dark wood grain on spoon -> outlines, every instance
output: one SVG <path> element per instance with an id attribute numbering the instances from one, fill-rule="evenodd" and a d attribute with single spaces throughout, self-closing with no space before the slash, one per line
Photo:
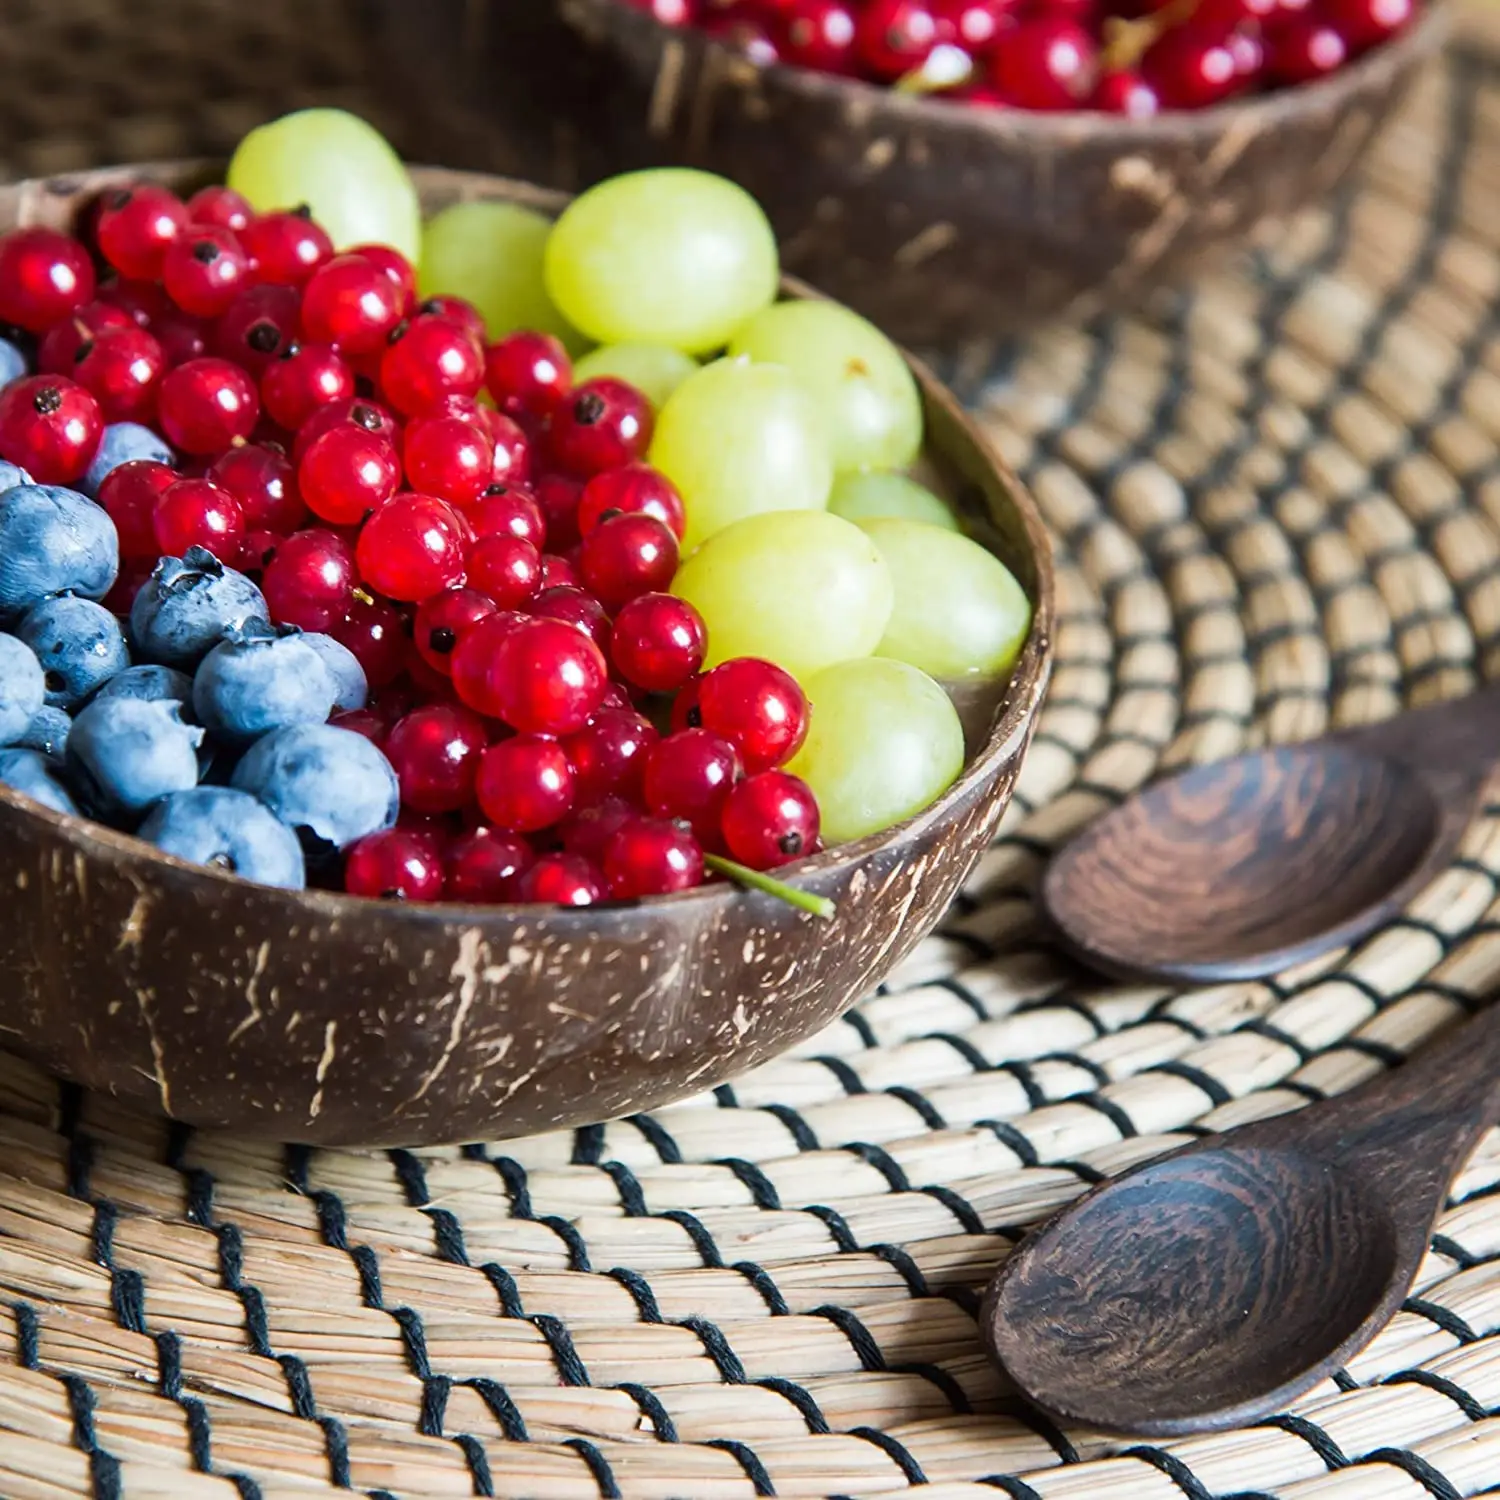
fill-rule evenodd
<path id="1" fill-rule="evenodd" d="M 1060 1420 L 1148 1436 L 1170 1436 L 1241 1425 L 1279 1410 L 1346 1363 L 1384 1327 L 1408 1294 L 1454 1176 L 1484 1131 L 1500 1120 L 1500 1009 L 1488 1010 L 1404 1066 L 1338 1099 L 1212 1137 L 1098 1187 L 1029 1236 L 1000 1270 L 987 1296 L 981 1322 L 989 1350 L 1029 1399 Z"/>
<path id="2" fill-rule="evenodd" d="M 1052 861 L 1042 882 L 1041 905 L 1065 946 L 1088 964 L 1112 975 L 1205 983 L 1267 974 L 1357 939 L 1390 919 L 1451 861 L 1487 776 L 1500 758 L 1500 685 L 1363 728 L 1190 769 L 1157 782 L 1090 826 Z"/>

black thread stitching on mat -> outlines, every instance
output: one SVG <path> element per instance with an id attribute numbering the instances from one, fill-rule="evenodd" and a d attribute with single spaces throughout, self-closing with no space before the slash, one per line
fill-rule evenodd
<path id="1" fill-rule="evenodd" d="M 1416 1296 L 1410 1296 L 1402 1304 L 1402 1311 L 1416 1314 L 1429 1320 L 1460 1343 L 1465 1345 L 1479 1341 L 1480 1335 L 1459 1315 L 1438 1303 Z"/>
<path id="2" fill-rule="evenodd" d="M 1393 1448 L 1383 1448 L 1365 1455 L 1357 1461 L 1359 1466 L 1379 1464 L 1391 1465 L 1401 1469 L 1416 1482 L 1424 1487 L 1435 1500 L 1463 1500 L 1462 1493 L 1436 1468 L 1414 1452 Z"/>
<path id="3" fill-rule="evenodd" d="M 1381 1380 L 1382 1385 L 1414 1384 L 1423 1386 L 1445 1396 L 1457 1406 L 1470 1421 L 1478 1422 L 1486 1419 L 1493 1414 L 1468 1392 L 1454 1382 L 1427 1370 L 1417 1369 L 1398 1373 Z"/>
<path id="4" fill-rule="evenodd" d="M 1214 1107 L 1221 1107 L 1231 1102 L 1233 1097 L 1228 1089 L 1204 1070 L 1190 1064 L 1175 1060 L 1170 1060 L 1155 1065 L 1146 1071 L 1179 1078 L 1191 1084 L 1206 1096 Z"/>
<path id="5" fill-rule="evenodd" d="M 803 1152 L 820 1150 L 821 1146 L 816 1134 L 797 1110 L 788 1105 L 772 1103 L 761 1106 L 762 1111 L 772 1116 L 786 1128 L 798 1150 Z"/>
<path id="6" fill-rule="evenodd" d="M 688 1236 L 705 1267 L 722 1268 L 725 1263 L 710 1232 L 694 1214 L 687 1210 L 666 1210 L 658 1217 L 678 1224 Z"/>
<path id="7" fill-rule="evenodd" d="M 698 1338 L 707 1356 L 714 1364 L 723 1383 L 732 1384 L 745 1384 L 749 1380 L 743 1365 L 723 1333 L 712 1321 L 697 1317 L 689 1317 L 680 1321 L 677 1325 L 690 1331 Z"/>
<path id="8" fill-rule="evenodd" d="M 973 1407 L 967 1394 L 954 1376 L 940 1366 L 929 1362 L 904 1362 L 887 1367 L 893 1373 L 915 1376 L 927 1381 L 941 1391 L 948 1403 L 952 1412 L 957 1415 L 972 1415 Z"/>
<path id="9" fill-rule="evenodd" d="M 66 1392 L 71 1416 L 73 1445 L 88 1458 L 93 1500 L 121 1500 L 122 1493 L 120 1461 L 99 1445 L 94 1423 L 96 1398 L 90 1386 L 78 1375 L 64 1374 L 58 1377 Z"/>
<path id="10" fill-rule="evenodd" d="M 35 1308 L 27 1302 L 19 1301 L 9 1304 L 16 1321 L 17 1364 L 26 1371 L 38 1371 L 40 1367 L 40 1321 Z"/>
<path id="11" fill-rule="evenodd" d="M 630 1295 L 636 1306 L 639 1317 L 646 1323 L 659 1324 L 665 1322 L 654 1294 L 647 1280 L 637 1272 L 625 1267 L 614 1267 L 604 1274 L 619 1283 Z"/>
<path id="12" fill-rule="evenodd" d="M 601 1159 L 605 1143 L 605 1127 L 600 1124 L 592 1124 L 577 1129 L 574 1133 L 574 1144 L 570 1160 L 572 1165 L 597 1165 Z"/>
<path id="13" fill-rule="evenodd" d="M 526 1314 L 517 1284 L 509 1271 L 495 1262 L 487 1262 L 480 1267 L 481 1273 L 485 1276 L 496 1293 L 502 1316 L 509 1318 L 526 1318 Z"/>
<path id="14" fill-rule="evenodd" d="M 980 1214 L 957 1190 L 938 1184 L 931 1184 L 917 1189 L 920 1193 L 929 1197 L 943 1206 L 959 1223 L 968 1234 L 981 1235 L 988 1233 Z"/>
<path id="15" fill-rule="evenodd" d="M 1136 1459 L 1152 1467 L 1169 1479 L 1183 1494 L 1187 1500 L 1213 1500 L 1213 1496 L 1197 1478 L 1186 1464 L 1172 1454 L 1152 1445 L 1140 1445 L 1124 1450 L 1120 1456 Z"/>
<path id="16" fill-rule="evenodd" d="M 858 1157 L 878 1172 L 885 1180 L 891 1191 L 897 1193 L 911 1191 L 911 1184 L 903 1169 L 883 1148 L 869 1143 L 851 1142 L 843 1145 L 840 1149 Z"/>
<path id="17" fill-rule="evenodd" d="M 466 1266 L 470 1265 L 461 1224 L 450 1210 L 430 1206 L 430 1195 L 425 1170 L 419 1158 L 408 1150 L 393 1149 L 387 1152 L 408 1205 L 424 1213 L 432 1226 L 435 1249 L 439 1258 L 445 1262 Z"/>
<path id="18" fill-rule="evenodd" d="M 869 1426 L 862 1426 L 851 1429 L 850 1434 L 874 1445 L 896 1464 L 909 1484 L 915 1486 L 927 1485 L 928 1480 L 921 1466 L 907 1448 L 891 1435 Z"/>
<path id="19" fill-rule="evenodd" d="M 829 1231 L 838 1250 L 846 1253 L 856 1251 L 861 1248 L 850 1227 L 838 1211 L 825 1205 L 809 1205 L 806 1211 L 819 1219 Z"/>
<path id="20" fill-rule="evenodd" d="M 493 1497 L 496 1493 L 486 1450 L 478 1439 L 468 1434 L 459 1434 L 451 1438 L 463 1454 L 469 1466 L 475 1495 L 481 1497 Z"/>
<path id="21" fill-rule="evenodd" d="M 751 1484 L 756 1496 L 775 1496 L 777 1492 L 768 1472 L 759 1458 L 750 1447 L 739 1441 L 727 1438 L 708 1439 L 703 1446 L 724 1451 L 734 1458 Z"/>
<path id="22" fill-rule="evenodd" d="M 563 1440 L 563 1445 L 576 1451 L 586 1464 L 599 1490 L 601 1500 L 623 1500 L 622 1494 L 610 1465 L 604 1455 L 592 1442 L 580 1437 Z"/>
<path id="23" fill-rule="evenodd" d="M 1101 1087 L 1109 1085 L 1112 1081 L 1106 1070 L 1099 1064 L 1072 1051 L 1054 1051 L 1034 1059 L 1034 1064 L 1053 1063 L 1074 1067 L 1088 1074 Z M 1042 1004 L 1030 1008 L 1036 1010 L 1051 1008 Z M 1106 1031 L 1101 1028 L 1098 1033 L 1100 1037 L 1107 1035 Z M 1023 1013 L 1019 1007 L 1016 1014 Z"/>
<path id="24" fill-rule="evenodd" d="M 1006 1120 L 984 1119 L 975 1122 L 975 1128 L 987 1129 L 1003 1144 L 1014 1153 L 1023 1168 L 1034 1168 L 1040 1165 L 1040 1158 L 1034 1146 L 1020 1129 Z"/>
<path id="25" fill-rule="evenodd" d="M 628 1217 L 650 1216 L 642 1187 L 636 1176 L 626 1164 L 616 1159 L 609 1159 L 597 1164 L 613 1181 L 618 1194 L 622 1211 Z"/>
<path id="26" fill-rule="evenodd" d="M 442 1374 L 424 1378 L 421 1404 L 418 1422 L 418 1431 L 421 1436 L 443 1438 L 448 1403 L 453 1382 L 450 1377 Z"/>
<path id="27" fill-rule="evenodd" d="M 1301 1065 L 1311 1061 L 1315 1054 L 1295 1037 L 1266 1020 L 1258 1018 L 1241 1024 L 1233 1029 L 1239 1032 L 1250 1032 L 1264 1037 L 1291 1050 Z"/>
<path id="28" fill-rule="evenodd" d="M 933 1032 L 925 1035 L 921 1040 L 941 1042 L 954 1049 L 975 1073 L 983 1073 L 991 1071 L 992 1066 L 987 1058 L 971 1042 L 959 1035 L 948 1032 Z"/>
<path id="29" fill-rule="evenodd" d="M 939 1111 L 917 1090 L 904 1086 L 896 1085 L 885 1088 L 884 1093 L 906 1105 L 918 1115 L 924 1125 L 931 1131 L 947 1130 L 948 1126 L 946 1121 Z"/>
<path id="30" fill-rule="evenodd" d="M 853 1068 L 841 1058 L 827 1054 L 822 1054 L 808 1060 L 822 1065 L 830 1071 L 846 1094 L 852 1096 L 864 1094 L 869 1091 Z"/>
<path id="31" fill-rule="evenodd" d="M 660 1442 L 678 1443 L 680 1439 L 674 1423 L 666 1409 L 654 1392 L 644 1386 L 634 1383 L 623 1383 L 615 1387 L 633 1400 L 642 1414 L 652 1425 Z"/>
<path id="32" fill-rule="evenodd" d="M 738 1104 L 736 1095 L 731 1085 L 726 1084 L 716 1087 L 713 1091 L 713 1096 L 721 1108 L 737 1108 Z"/>
<path id="33" fill-rule="evenodd" d="M 637 1128 L 656 1152 L 663 1163 L 671 1165 L 681 1164 L 683 1160 L 681 1151 L 672 1135 L 655 1117 L 645 1113 L 639 1113 L 628 1117 L 628 1121 Z"/>
<path id="34" fill-rule="evenodd" d="M 811 1310 L 810 1316 L 824 1318 L 843 1334 L 866 1372 L 885 1372 L 888 1367 L 877 1342 L 854 1312 L 848 1309 L 829 1304 L 823 1304 Z"/>
<path id="35" fill-rule="evenodd" d="M 742 1275 L 762 1298 L 772 1316 L 785 1316 L 791 1314 L 791 1309 L 776 1284 L 764 1268 L 753 1262 L 742 1261 L 734 1264 L 732 1269 Z"/>
<path id="36" fill-rule="evenodd" d="M 753 1383 L 780 1396 L 794 1406 L 803 1419 L 810 1433 L 814 1435 L 829 1435 L 832 1429 L 816 1400 L 802 1385 L 783 1377 L 769 1376 L 757 1380 Z"/>
<path id="37" fill-rule="evenodd" d="M 1081 1456 L 1067 1435 L 1046 1415 L 1017 1398 L 1009 1398 L 997 1403 L 997 1410 L 1043 1439 L 1055 1453 L 1062 1464 L 1067 1465 L 1081 1463 Z"/>
<path id="38" fill-rule="evenodd" d="M 1300 1439 L 1310 1447 L 1329 1472 L 1347 1467 L 1350 1461 L 1339 1445 L 1324 1429 L 1307 1419 L 1290 1413 L 1282 1413 L 1263 1420 L 1255 1425 L 1264 1428 L 1277 1428 Z"/>
<path id="39" fill-rule="evenodd" d="M 1013 1500 L 1042 1500 L 1041 1495 L 1035 1489 L 1018 1479 L 1008 1476 L 995 1475 L 981 1478 L 975 1482 L 984 1486 L 1001 1490 Z"/>
<path id="40" fill-rule="evenodd" d="M 506 1440 L 513 1442 L 529 1442 L 529 1434 L 523 1415 L 504 1385 L 494 1379 L 486 1377 L 474 1377 L 465 1382 L 479 1396 L 498 1423 Z"/>
<path id="41" fill-rule="evenodd" d="M 879 1044 L 874 1032 L 869 1023 L 856 1008 L 845 1013 L 843 1019 L 855 1032 L 866 1050 L 878 1049 Z"/>
<path id="42" fill-rule="evenodd" d="M 549 1348 L 559 1378 L 564 1385 L 579 1387 L 592 1385 L 588 1371 L 576 1349 L 566 1325 L 558 1318 L 550 1314 L 538 1313 L 527 1318 L 541 1333 Z"/>
<path id="43" fill-rule="evenodd" d="M 1333 1373 L 1332 1378 L 1335 1384 L 1340 1391 L 1346 1394 L 1360 1389 L 1359 1383 L 1348 1373 L 1347 1369 L 1341 1368 Z"/>
<path id="44" fill-rule="evenodd" d="M 741 1158 L 717 1158 L 710 1164 L 727 1168 L 748 1190 L 756 1207 L 763 1210 L 776 1211 L 783 1207 L 775 1187 L 758 1165 Z"/>
<path id="45" fill-rule="evenodd" d="M 1100 1093 L 1089 1092 L 1071 1096 L 1067 1102 L 1084 1106 L 1100 1114 L 1112 1124 L 1123 1139 L 1133 1138 L 1139 1134 L 1137 1127 L 1123 1108 Z"/>
<path id="46" fill-rule="evenodd" d="M 1480 1263 L 1480 1258 L 1469 1253 L 1464 1247 L 1447 1235 L 1435 1233 L 1430 1239 L 1431 1250 L 1455 1261 L 1463 1271 Z"/>

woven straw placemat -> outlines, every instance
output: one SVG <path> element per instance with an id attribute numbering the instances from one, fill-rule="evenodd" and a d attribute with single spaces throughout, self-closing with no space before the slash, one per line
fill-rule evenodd
<path id="1" fill-rule="evenodd" d="M 1369 1350 L 1289 1414 L 1235 1433 L 1148 1446 L 1054 1428 L 1012 1402 L 977 1348 L 976 1295 L 1023 1227 L 1100 1177 L 1197 1134 L 1319 1099 L 1394 1063 L 1500 982 L 1500 799 L 1486 808 L 1455 867 L 1382 935 L 1276 981 L 1187 992 L 1106 986 L 1066 966 L 1040 942 L 1027 894 L 1049 849 L 1160 768 L 1462 692 L 1500 671 L 1500 56 L 1471 37 L 1421 89 L 1349 200 L 1310 215 L 1240 270 L 1129 318 L 953 358 L 946 373 L 985 412 L 1060 536 L 1062 619 L 1056 684 L 1011 817 L 952 918 L 877 995 L 800 1051 L 679 1108 L 570 1133 L 426 1153 L 309 1153 L 176 1129 L 0 1061 L 0 1498 L 376 1495 L 727 1500 L 923 1491 L 932 1500 L 1251 1500 L 1441 1500 L 1500 1491 L 1500 1137 L 1489 1138 L 1458 1182 L 1411 1301 Z M 390 123 L 389 100 L 364 96 L 359 27 L 335 5 L 7 1 L 0 23 L 0 161 L 12 172 L 222 148 L 254 118 L 312 97 L 336 98 Z"/>

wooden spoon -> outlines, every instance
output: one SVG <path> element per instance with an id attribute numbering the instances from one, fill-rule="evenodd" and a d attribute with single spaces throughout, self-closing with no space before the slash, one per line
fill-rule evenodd
<path id="1" fill-rule="evenodd" d="M 1276 746 L 1224 762 L 1196 767 L 1158 781 L 1091 825 L 1052 860 L 1041 885 L 1041 905 L 1064 945 L 1089 965 L 1116 976 L 1199 983 L 1266 975 L 1358 939 L 1392 917 L 1450 862 L 1486 779 L 1500 757 L 1500 689 L 1499 683 L 1464 698 L 1302 744 Z"/>
<path id="2" fill-rule="evenodd" d="M 1337 1099 L 1211 1137 L 1099 1186 L 1026 1239 L 1000 1270 L 988 1293 L 981 1321 L 987 1345 L 1024 1394 L 1059 1419 L 1113 1431 L 1167 1437 L 1243 1424 L 1276 1411 L 1342 1366 L 1386 1325 L 1408 1294 L 1452 1179 L 1483 1132 L 1500 1119 L 1500 1008 L 1491 1008 L 1407 1064 Z"/>

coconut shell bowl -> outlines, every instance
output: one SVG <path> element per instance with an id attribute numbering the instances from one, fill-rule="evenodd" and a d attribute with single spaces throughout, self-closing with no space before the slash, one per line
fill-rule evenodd
<path id="1" fill-rule="evenodd" d="M 194 1124 L 325 1145 L 414 1145 L 510 1137 L 656 1107 L 710 1087 L 816 1033 L 877 983 L 936 923 L 998 826 L 1028 743 L 1049 672 L 1052 607 L 1048 542 L 1032 502 L 948 393 L 917 366 L 926 408 L 929 479 L 946 490 L 974 537 L 994 549 L 1022 582 L 1035 607 L 1033 632 L 1011 679 L 959 706 L 970 732 L 968 765 L 958 782 L 933 806 L 904 825 L 780 871 L 790 883 L 837 903 L 832 921 L 725 883 L 642 903 L 585 909 L 411 905 L 262 887 L 179 861 L 102 826 L 52 814 L 0 788 L 0 1043 L 91 1089 L 149 1100 L 171 1117 Z M 66 227 L 103 187 L 147 176 L 185 187 L 213 174 L 193 165 L 110 171 L 0 188 L 0 230 L 38 221 Z M 499 179 L 425 169 L 416 176 L 429 212 L 462 198 L 508 199 L 555 212 L 560 197 Z"/>
<path id="2" fill-rule="evenodd" d="M 1444 19 L 1435 6 L 1405 35 L 1322 82 L 1204 110 L 1139 120 L 1096 114 L 1053 115 L 971 108 L 784 66 L 759 67 L 694 30 L 668 28 L 621 0 L 369 0 L 381 45 L 411 118 L 407 135 L 431 158 L 505 171 L 572 190 L 622 170 L 671 162 L 704 167 L 740 181 L 764 203 L 782 239 L 787 268 L 862 312 L 909 347 L 951 347 L 1051 317 L 1130 305 L 1329 193 L 1357 162 L 1414 72 L 1439 43 Z"/>

